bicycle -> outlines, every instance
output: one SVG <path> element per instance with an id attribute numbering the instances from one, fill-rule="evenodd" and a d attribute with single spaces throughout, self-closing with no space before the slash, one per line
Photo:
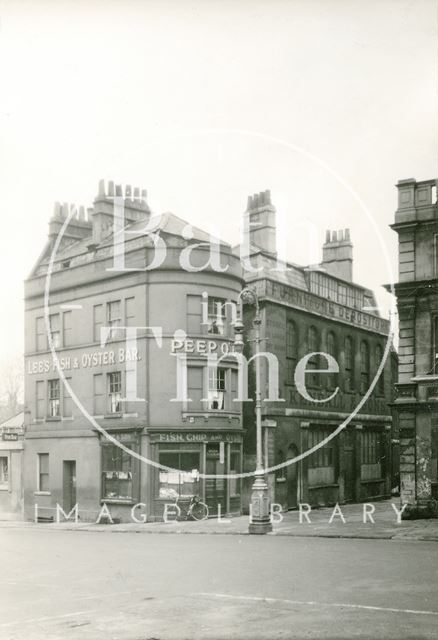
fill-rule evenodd
<path id="1" fill-rule="evenodd" d="M 207 505 L 200 500 L 199 496 L 194 495 L 189 499 L 187 507 L 187 499 L 182 499 L 178 495 L 176 499 L 175 504 L 178 513 L 177 520 L 192 520 L 200 521 L 208 518 L 209 510 Z"/>

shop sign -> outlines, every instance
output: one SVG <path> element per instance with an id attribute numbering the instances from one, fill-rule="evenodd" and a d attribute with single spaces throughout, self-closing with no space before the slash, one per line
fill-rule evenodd
<path id="1" fill-rule="evenodd" d="M 2 433 L 2 440 L 5 441 L 18 441 L 18 434 L 16 433 L 10 433 L 4 432 L 6 433 Z"/>
<path id="2" fill-rule="evenodd" d="M 237 442 L 237 443 L 241 442 L 242 434 L 230 433 L 203 433 L 183 432 L 179 433 L 173 432 L 168 432 L 166 433 L 156 433 L 150 434 L 151 442 L 168 443 L 201 443 L 224 442 L 232 443 Z"/>
<path id="3" fill-rule="evenodd" d="M 136 348 L 129 349 L 123 348 L 109 350 L 102 350 L 91 352 L 85 352 L 80 356 L 72 356 L 59 357 L 59 365 L 61 370 L 84 369 L 139 361 L 141 358 Z M 56 365 L 53 359 L 41 359 L 37 360 L 27 360 L 27 375 L 47 373 L 56 371 Z"/>
<path id="4" fill-rule="evenodd" d="M 183 353 L 201 355 L 215 354 L 226 355 L 234 351 L 233 343 L 225 342 L 218 342 L 217 340 L 205 339 L 187 339 L 183 340 L 173 339 L 172 341 L 171 350 L 172 354 Z"/>

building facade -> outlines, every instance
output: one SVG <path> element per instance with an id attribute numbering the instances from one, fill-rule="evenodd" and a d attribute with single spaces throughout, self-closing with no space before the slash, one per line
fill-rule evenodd
<path id="1" fill-rule="evenodd" d="M 146 200 L 146 192 L 101 181 L 93 206 L 86 211 L 58 204 L 50 221 L 48 243 L 25 285 L 25 401 L 27 421 L 24 461 L 25 517 L 54 520 L 58 506 L 67 514 L 77 503 L 80 520 L 95 522 L 104 504 L 114 520 L 162 520 L 167 505 L 196 494 L 208 505 L 210 513 L 237 514 L 241 511 L 240 480 L 232 476 L 241 472 L 243 431 L 240 402 L 234 402 L 237 394 L 237 363 L 231 355 L 233 343 L 232 309 L 243 283 L 240 262 L 225 243 L 218 244 L 219 268 L 211 257 L 209 236 L 171 214 L 153 217 Z M 208 354 L 222 356 L 216 372 L 207 366 Z M 44 304 L 45 285 L 50 291 L 46 319 Z M 58 364 L 48 343 L 49 331 Z"/>
<path id="2" fill-rule="evenodd" d="M 289 509 L 302 502 L 318 506 L 390 496 L 393 472 L 391 456 L 392 418 L 390 404 L 393 398 L 394 366 L 397 356 L 388 343 L 390 329 L 388 321 L 380 317 L 372 291 L 353 283 L 353 250 L 349 231 L 327 232 L 321 264 L 306 269 L 289 263 L 278 264 L 275 243 L 275 210 L 268 191 L 249 198 L 245 214 L 252 268 L 245 273 L 246 282 L 256 289 L 261 307 L 265 351 L 273 353 L 278 360 L 280 402 L 264 402 L 265 464 L 270 467 L 297 457 L 327 438 L 354 412 L 354 416 L 340 433 L 316 452 L 269 475 L 271 499 Z M 245 471 L 254 468 L 255 439 L 252 408 L 244 406 L 245 439 Z M 305 364 L 305 388 L 300 390 L 296 375 L 300 362 Z M 324 354 L 329 354 L 337 365 L 337 372 L 327 373 L 329 362 Z M 250 332 L 253 311 L 249 306 L 246 310 L 246 329 Z M 264 391 L 267 398 L 269 367 L 264 363 Z M 389 352 L 382 373 L 375 379 L 387 348 Z M 245 495 L 249 495 L 251 483 L 245 482 Z M 373 389 L 364 403 L 371 385 Z"/>
<path id="3" fill-rule="evenodd" d="M 399 345 L 400 363 L 395 406 L 398 415 L 400 434 L 400 486 L 402 503 L 408 505 L 407 512 L 433 511 L 432 498 L 438 498 L 437 467 L 438 433 L 438 279 L 438 207 L 436 194 L 437 180 L 416 181 L 412 179 L 398 181 L 398 206 L 392 227 L 399 237 L 399 279 L 395 286 L 399 318 Z"/>
<path id="4" fill-rule="evenodd" d="M 21 519 L 23 515 L 23 459 L 24 437 L 24 413 L 21 412 L 16 415 L 11 417 L 0 425 L 0 519 L 5 520 Z"/>

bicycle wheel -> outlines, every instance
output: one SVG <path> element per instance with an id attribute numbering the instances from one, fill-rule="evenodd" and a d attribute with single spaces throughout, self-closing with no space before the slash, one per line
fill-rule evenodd
<path id="1" fill-rule="evenodd" d="M 207 518 L 209 513 L 208 506 L 202 502 L 198 501 L 198 502 L 194 503 L 190 511 L 190 515 L 193 519 L 198 521 L 203 520 Z"/>

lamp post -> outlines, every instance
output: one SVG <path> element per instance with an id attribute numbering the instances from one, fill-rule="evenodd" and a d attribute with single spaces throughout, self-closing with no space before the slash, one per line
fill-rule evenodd
<path id="1" fill-rule="evenodd" d="M 236 351 L 242 351 L 244 344 L 243 335 L 242 308 L 245 303 L 254 305 L 256 311 L 253 323 L 255 336 L 253 341 L 255 346 L 256 396 L 255 406 L 256 420 L 256 466 L 254 483 L 252 487 L 249 534 L 264 534 L 272 531 L 270 515 L 269 493 L 263 463 L 261 386 L 260 349 L 261 338 L 260 334 L 261 320 L 259 302 L 256 290 L 246 286 L 241 292 L 238 298 L 240 305 L 240 317 L 234 325 L 235 337 L 235 347 Z"/>

